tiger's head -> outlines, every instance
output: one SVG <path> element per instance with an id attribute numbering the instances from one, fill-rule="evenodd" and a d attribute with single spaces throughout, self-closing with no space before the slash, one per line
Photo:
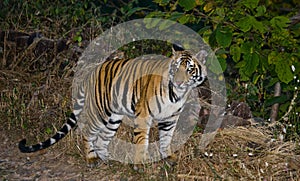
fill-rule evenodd
<path id="1" fill-rule="evenodd" d="M 177 46 L 173 46 L 172 53 L 172 58 L 171 56 L 172 61 L 169 68 L 169 73 L 170 79 L 174 87 L 179 90 L 185 90 L 199 86 L 206 78 L 207 74 L 206 66 L 205 65 L 207 53 L 205 50 L 202 50 L 195 55 L 194 55 L 190 52 L 182 48 Z"/>

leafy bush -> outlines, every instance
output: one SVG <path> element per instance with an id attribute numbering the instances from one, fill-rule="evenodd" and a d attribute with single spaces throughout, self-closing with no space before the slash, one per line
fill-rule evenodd
<path id="1" fill-rule="evenodd" d="M 300 48 L 299 44 L 300 38 L 300 23 L 291 23 L 290 18 L 298 13 L 299 5 L 294 1 L 261 1 L 257 0 L 223 1 L 219 0 L 209 1 L 175 0 L 176 1 L 164 0 L 153 0 L 164 10 L 157 10 L 148 14 L 147 17 L 166 18 L 186 25 L 196 30 L 212 48 L 215 52 L 227 78 L 229 100 L 235 99 L 248 102 L 253 111 L 253 115 L 257 117 L 261 117 L 265 119 L 269 118 L 271 106 L 276 103 L 281 103 L 279 115 L 281 117 L 287 112 L 292 99 L 294 95 L 298 94 L 300 74 Z M 295 105 L 287 122 L 295 124 L 299 118 L 300 107 Z M 274 97 L 273 87 L 277 82 L 281 82 L 282 94 L 280 97 Z M 299 97 L 294 100 L 299 104 Z M 296 127 L 300 127 L 298 122 Z"/>

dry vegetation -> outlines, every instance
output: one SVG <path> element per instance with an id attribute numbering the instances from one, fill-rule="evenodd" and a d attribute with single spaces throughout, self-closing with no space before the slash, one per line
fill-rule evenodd
<path id="1" fill-rule="evenodd" d="M 161 161 L 145 165 L 142 172 L 134 171 L 131 165 L 111 161 L 109 164 L 102 164 L 95 168 L 87 168 L 80 147 L 80 136 L 72 133 L 52 148 L 31 154 L 23 154 L 18 151 L 17 144 L 19 140 L 26 137 L 29 143 L 35 143 L 52 135 L 63 123 L 71 109 L 71 94 L 72 70 L 79 55 L 71 45 L 58 51 L 54 51 L 57 43 L 50 47 L 46 43 L 44 49 L 38 49 L 38 42 L 28 46 L 18 47 L 16 41 L 7 39 L 6 35 L 0 43 L 2 48 L 0 54 L 0 125 L 0 137 L 1 141 L 0 150 L 0 179 L 5 180 L 300 180 L 300 146 L 298 142 L 282 142 L 275 139 L 271 128 L 258 126 L 236 127 L 219 130 L 214 140 L 203 150 L 198 149 L 198 144 L 201 138 L 201 131 L 196 131 L 187 142 L 177 153 L 179 158 L 178 163 L 175 167 L 170 168 Z"/>

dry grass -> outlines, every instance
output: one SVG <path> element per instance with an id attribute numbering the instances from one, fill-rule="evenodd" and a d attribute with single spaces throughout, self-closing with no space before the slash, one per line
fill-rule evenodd
<path id="1" fill-rule="evenodd" d="M 300 159 L 299 152 L 300 154 L 299 144 L 294 142 L 283 142 L 272 139 L 272 132 L 263 127 L 258 128 L 252 127 L 236 127 L 219 130 L 214 140 L 203 150 L 198 149 L 199 144 L 202 134 L 200 133 L 194 133 L 184 146 L 177 152 L 178 158 L 178 163 L 175 167 L 169 168 L 163 161 L 147 164 L 143 166 L 142 172 L 137 172 L 132 169 L 132 165 L 111 161 L 109 165 L 101 165 L 100 168 L 105 173 L 107 180 L 117 180 L 121 179 L 130 180 L 140 179 L 147 180 L 300 180 Z"/>
<path id="2" fill-rule="evenodd" d="M 188 167 L 182 167 L 183 171 L 190 174 L 184 174 L 179 177 L 187 176 L 188 177 L 195 176 L 195 178 L 200 176 L 204 177 L 228 179 L 229 180 L 236 180 L 237 178 L 241 180 L 285 180 L 299 177 L 299 168 L 292 167 L 288 160 L 297 159 L 297 152 L 299 152 L 296 143 L 289 142 L 285 143 L 272 140 L 272 133 L 265 128 L 257 128 L 251 127 L 247 128 L 243 127 L 233 128 L 225 129 L 219 132 L 214 140 L 205 150 L 205 154 L 201 153 L 199 158 L 192 158 L 190 162 L 189 159 L 182 159 L 185 164 L 190 167 L 188 169 L 184 169 Z M 189 148 L 193 150 L 198 147 L 196 143 L 190 147 L 186 147 L 183 151 L 187 156 L 189 152 Z M 199 137 L 195 135 L 191 138 L 199 141 L 201 136 L 199 133 Z"/>

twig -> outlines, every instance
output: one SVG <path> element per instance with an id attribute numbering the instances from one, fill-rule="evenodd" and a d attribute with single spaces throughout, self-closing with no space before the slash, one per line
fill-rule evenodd
<path id="1" fill-rule="evenodd" d="M 214 167 L 215 166 L 213 166 L 209 163 L 207 159 L 204 158 L 204 162 L 208 165 L 212 172 L 215 176 L 215 181 L 217 179 L 222 180 L 223 178 L 219 175 Z"/>
<path id="2" fill-rule="evenodd" d="M 290 104 L 289 107 L 288 111 L 286 112 L 284 116 L 283 116 L 278 120 L 282 120 L 287 121 L 288 120 L 288 116 L 292 110 L 294 106 L 296 103 L 296 99 L 298 95 L 299 91 L 300 90 L 296 90 L 294 93 L 293 99 L 292 99 Z"/>
<path id="3" fill-rule="evenodd" d="M 192 175 L 182 174 L 178 174 L 177 177 L 181 179 L 196 180 L 207 180 L 210 178 L 207 176 L 202 176 Z"/>
<path id="4" fill-rule="evenodd" d="M 275 122 L 277 118 L 279 107 L 279 103 L 276 103 L 272 106 L 270 118 L 271 122 Z M 277 97 L 281 95 L 281 86 L 280 82 L 278 82 L 275 84 L 274 93 L 274 97 Z"/>
<path id="5" fill-rule="evenodd" d="M 17 57 L 17 62 L 10 67 L 12 68 L 10 69 L 15 70 L 15 68 L 23 59 L 25 57 L 28 55 L 28 52 L 33 50 L 41 39 L 42 38 L 39 38 L 36 40 L 31 44 L 27 48 L 22 54 Z"/>
<path id="6" fill-rule="evenodd" d="M 7 36 L 8 36 L 6 32 L 4 32 L 4 36 L 3 39 L 4 37 L 3 48 L 3 53 L 2 66 L 5 67 L 7 62 L 6 59 L 6 45 L 7 47 L 6 42 Z"/>

